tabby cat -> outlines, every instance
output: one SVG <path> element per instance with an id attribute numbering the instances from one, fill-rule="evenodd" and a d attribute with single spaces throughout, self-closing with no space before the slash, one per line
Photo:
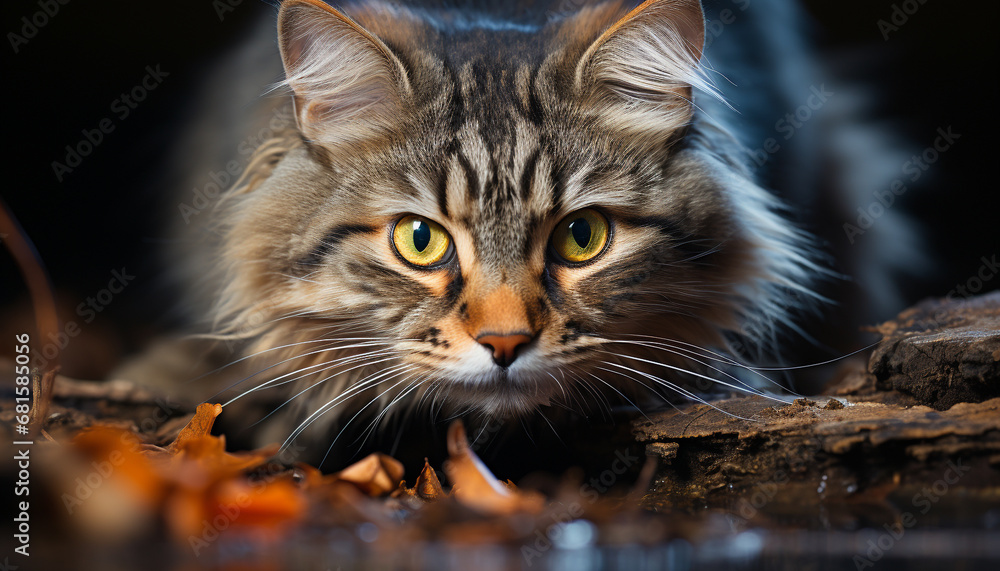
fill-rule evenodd
<path id="1" fill-rule="evenodd" d="M 286 400 L 279 432 L 291 442 L 308 428 L 329 441 L 330 422 L 345 424 L 366 409 L 373 430 L 388 412 L 425 407 L 437 416 L 464 413 L 492 419 L 519 418 L 595 400 L 627 402 L 666 391 L 697 399 L 683 382 L 710 378 L 725 386 L 744 387 L 739 377 L 726 372 L 728 341 L 767 346 L 794 311 L 816 297 L 809 286 L 823 270 L 813 262 L 809 237 L 780 215 L 781 203 L 756 183 L 744 150 L 721 121 L 726 106 L 700 61 L 706 32 L 699 0 L 648 0 L 635 8 L 619 1 L 572 3 L 531 22 L 473 7 L 458 9 L 369 1 L 335 9 L 318 0 L 286 0 L 279 9 L 278 37 L 286 87 L 294 104 L 294 125 L 260 148 L 245 175 L 212 212 L 220 239 L 210 283 L 218 285 L 212 314 L 219 338 L 240 341 L 252 375 L 227 393 L 234 401 L 277 391 Z M 515 15 L 521 4 L 493 10 Z"/>

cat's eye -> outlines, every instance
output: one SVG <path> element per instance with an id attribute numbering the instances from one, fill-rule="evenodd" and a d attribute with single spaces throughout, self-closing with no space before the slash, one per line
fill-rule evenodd
<path id="1" fill-rule="evenodd" d="M 582 263 L 593 259 L 602 253 L 608 242 L 610 231 L 609 224 L 605 216 L 596 210 L 587 208 L 577 211 L 564 218 L 556 227 L 551 238 L 552 249 L 562 259 L 571 263 Z"/>
<path id="2" fill-rule="evenodd" d="M 392 234 L 393 243 L 396 250 L 403 259 L 412 264 L 423 267 L 432 266 L 442 261 L 450 253 L 451 240 L 444 228 L 435 222 L 420 216 L 409 215 L 402 218 L 395 224 Z"/>

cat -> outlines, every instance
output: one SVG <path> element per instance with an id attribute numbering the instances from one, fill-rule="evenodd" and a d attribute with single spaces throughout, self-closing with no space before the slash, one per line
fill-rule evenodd
<path id="1" fill-rule="evenodd" d="M 262 98 L 255 125 L 281 116 L 239 180 L 212 208 L 197 212 L 211 231 L 199 270 L 215 339 L 242 352 L 224 363 L 247 366 L 225 393 L 226 405 L 271 395 L 268 438 L 334 440 L 346 424 L 374 431 L 389 413 L 427 408 L 435 419 L 453 415 L 503 421 L 582 407 L 585 401 L 635 403 L 672 394 L 698 400 L 692 381 L 763 394 L 738 371 L 746 355 L 777 352 L 779 335 L 822 299 L 815 285 L 835 278 L 809 234 L 792 221 L 782 201 L 759 184 L 760 175 L 739 138 L 740 121 L 721 92 L 718 73 L 705 66 L 706 20 L 699 0 L 648 0 L 637 6 L 618 1 L 450 8 L 434 3 L 358 2 L 336 9 L 318 0 L 285 0 L 276 19 L 285 93 Z"/>

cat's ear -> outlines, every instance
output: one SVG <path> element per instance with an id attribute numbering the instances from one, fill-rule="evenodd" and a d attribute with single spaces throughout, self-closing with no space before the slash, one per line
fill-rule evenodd
<path id="1" fill-rule="evenodd" d="M 279 42 L 287 83 L 293 91 L 299 128 L 306 138 L 333 146 L 360 142 L 387 134 L 398 124 L 402 102 L 410 90 L 404 67 L 382 41 L 346 16 L 318 0 L 292 0 L 282 4 L 278 18 Z"/>
<path id="2" fill-rule="evenodd" d="M 692 87 L 710 89 L 701 72 L 699 64 L 705 38 L 704 19 L 700 0 L 647 0 L 609 27 L 587 49 L 575 68 L 575 88 L 584 98 L 589 109 L 609 128 L 621 130 L 632 136 L 653 144 L 661 144 L 675 131 L 689 122 L 692 115 Z"/>

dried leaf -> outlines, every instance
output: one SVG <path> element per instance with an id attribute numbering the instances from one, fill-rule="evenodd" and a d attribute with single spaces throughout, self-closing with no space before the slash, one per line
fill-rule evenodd
<path id="1" fill-rule="evenodd" d="M 209 436 L 215 420 L 221 413 L 223 409 L 222 405 L 218 404 L 203 403 L 197 406 L 195 415 L 179 433 L 177 437 L 167 448 L 170 452 L 176 453 L 187 441 L 204 436 Z"/>
<path id="2" fill-rule="evenodd" d="M 225 451 L 225 438 L 210 435 L 212 424 L 223 408 L 219 405 L 203 404 L 173 442 L 165 449 L 142 444 L 136 435 L 120 429 L 98 427 L 82 432 L 73 443 L 91 458 L 122 464 L 115 471 L 135 489 L 142 502 L 151 507 L 158 507 L 168 528 L 179 541 L 188 542 L 215 535 L 233 526 L 248 529 L 264 539 L 276 537 L 276 533 L 299 521 L 306 512 L 307 502 L 303 493 L 287 474 L 270 480 L 250 481 L 245 473 L 266 463 L 277 451 L 277 445 L 245 453 L 233 454 Z"/>
<path id="3" fill-rule="evenodd" d="M 91 467 L 100 474 L 106 472 L 110 481 L 118 484 L 130 491 L 132 496 L 138 503 L 149 506 L 158 502 L 164 490 L 164 483 L 156 468 L 142 451 L 142 443 L 136 435 L 126 430 L 98 425 L 83 430 L 73 439 L 73 445 L 91 459 Z"/>
<path id="4" fill-rule="evenodd" d="M 539 495 L 526 494 L 514 489 L 510 489 L 502 483 L 483 465 L 481 461 L 469 447 L 463 425 L 459 420 L 450 425 L 448 435 L 448 447 L 450 458 L 445 464 L 445 471 L 452 484 L 452 493 L 459 502 L 476 510 L 490 514 L 504 515 L 522 512 L 537 513 L 544 507 L 544 498 Z"/>
<path id="5" fill-rule="evenodd" d="M 229 514 L 235 526 L 277 529 L 297 520 L 305 513 L 307 502 L 298 487 L 286 476 L 270 481 L 249 482 L 245 480 L 229 480 L 220 485 L 213 495 L 216 514 L 208 513 L 209 516 L 215 517 L 220 513 Z M 233 515 L 235 507 L 238 511 L 238 515 Z"/>
<path id="6" fill-rule="evenodd" d="M 300 486 L 306 489 L 316 488 L 323 485 L 325 477 L 319 469 L 304 463 L 296 463 L 294 466 L 301 476 Z"/>
<path id="7" fill-rule="evenodd" d="M 233 454 L 225 452 L 225 438 L 221 436 L 190 436 L 182 441 L 178 440 L 177 445 L 174 449 L 175 462 L 193 462 L 197 464 L 197 468 L 188 467 L 188 469 L 196 469 L 204 473 L 208 480 L 212 481 L 232 477 L 258 467 L 265 463 L 278 452 L 278 444 L 246 453 Z"/>
<path id="8" fill-rule="evenodd" d="M 420 497 L 427 500 L 434 500 L 445 496 L 445 492 L 435 471 L 429 464 L 428 460 L 425 457 L 425 464 L 415 483 L 414 488 L 415 493 Z"/>
<path id="9" fill-rule="evenodd" d="M 275 539 L 304 516 L 307 506 L 306 499 L 298 487 L 287 478 L 254 482 L 241 478 L 232 478 L 205 489 L 185 487 L 177 489 L 167 500 L 164 510 L 165 518 L 170 529 L 178 540 L 190 543 L 191 538 L 207 540 L 232 527 L 253 531 L 259 539 Z"/>
<path id="10" fill-rule="evenodd" d="M 401 480 L 397 488 L 390 495 L 391 498 L 398 499 L 415 499 L 418 497 L 415 488 L 407 488 L 405 480 Z"/>
<path id="11" fill-rule="evenodd" d="M 334 475 L 335 479 L 352 483 L 369 496 L 379 496 L 387 494 L 393 491 L 404 474 L 404 469 L 401 463 L 390 456 L 380 453 L 374 453 Z"/>

